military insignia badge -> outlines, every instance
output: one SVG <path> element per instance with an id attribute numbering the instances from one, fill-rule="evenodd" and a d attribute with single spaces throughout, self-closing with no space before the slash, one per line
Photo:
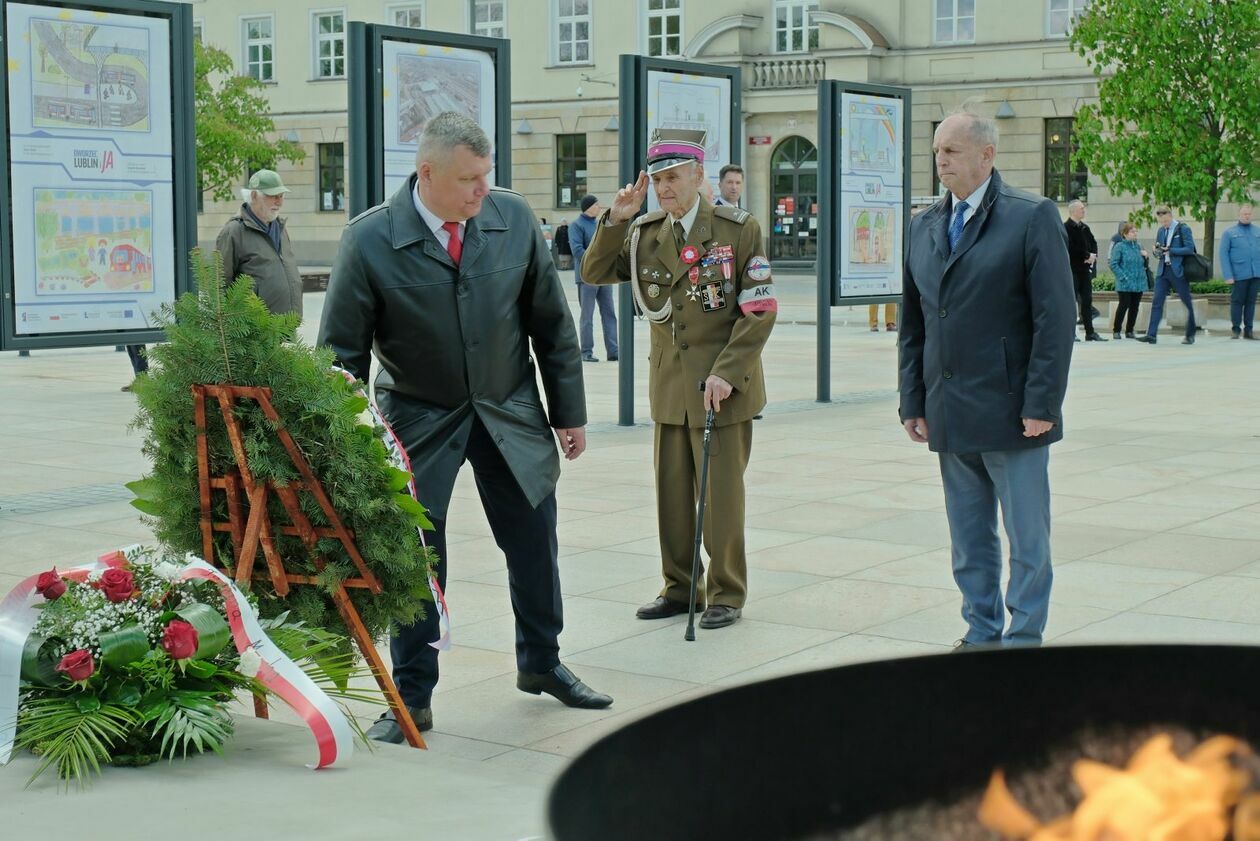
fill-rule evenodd
<path id="1" fill-rule="evenodd" d="M 692 266 L 688 272 L 688 276 L 689 280 L 693 285 L 699 282 L 700 270 L 698 266 Z"/>
<path id="2" fill-rule="evenodd" d="M 701 258 L 698 249 L 693 245 L 685 245 L 680 253 L 680 259 L 689 266 Z"/>
<path id="3" fill-rule="evenodd" d="M 658 284 L 653 283 L 648 285 L 647 289 L 647 293 L 649 297 L 654 299 L 659 297 L 661 289 Z"/>
<path id="4" fill-rule="evenodd" d="M 770 280 L 772 274 L 770 262 L 764 256 L 754 256 L 748 262 L 746 266 L 745 272 L 748 278 L 757 283 L 761 283 Z"/>
<path id="5" fill-rule="evenodd" d="M 707 312 L 719 310 L 726 306 L 726 300 L 720 283 L 717 282 L 705 283 L 701 288 L 700 300 L 703 310 Z"/>

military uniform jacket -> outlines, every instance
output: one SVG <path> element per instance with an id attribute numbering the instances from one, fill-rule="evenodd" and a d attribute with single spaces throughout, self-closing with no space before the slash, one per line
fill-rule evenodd
<path id="1" fill-rule="evenodd" d="M 443 520 L 475 417 L 481 419 L 526 496 L 534 506 L 554 490 L 561 470 L 552 429 L 582 427 L 587 421 L 578 339 L 553 261 L 531 209 L 518 194 L 494 188 L 485 198 L 480 213 L 467 222 L 458 268 L 416 210 L 412 197 L 414 175 L 390 200 L 354 218 L 344 231 L 332 271 L 318 341 L 331 347 L 342 365 L 359 379 L 367 380 L 373 351 L 382 366 L 375 388 L 381 408 L 408 451 L 420 501 Z M 536 363 L 551 414 L 544 411 L 537 383 Z"/>
<path id="2" fill-rule="evenodd" d="M 606 210 L 599 218 L 594 239 L 587 248 L 581 267 L 585 283 L 604 284 L 631 281 L 639 285 L 640 298 L 649 310 L 658 310 L 671 301 L 673 314 L 667 320 L 650 323 L 649 390 L 651 417 L 658 423 L 703 427 L 704 421 L 703 393 L 697 386 L 712 374 L 722 378 L 735 388 L 714 419 L 718 426 L 748 421 L 764 407 L 766 400 L 761 354 L 777 315 L 777 302 L 757 220 L 747 212 L 735 207 L 715 207 L 703 198 L 681 254 L 673 238 L 672 219 L 661 210 L 620 225 L 608 224 Z M 636 277 L 631 276 L 630 248 L 635 229 L 639 230 Z"/>

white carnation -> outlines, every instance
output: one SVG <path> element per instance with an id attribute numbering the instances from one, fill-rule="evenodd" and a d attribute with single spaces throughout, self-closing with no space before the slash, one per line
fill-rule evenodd
<path id="1" fill-rule="evenodd" d="M 256 677 L 262 665 L 262 660 L 260 656 L 251 645 L 241 652 L 239 663 L 237 670 L 242 674 L 251 678 Z"/>
<path id="2" fill-rule="evenodd" d="M 151 571 L 157 576 L 168 581 L 174 582 L 179 580 L 182 572 L 181 567 L 173 563 L 167 561 L 163 561 L 153 566 Z"/>

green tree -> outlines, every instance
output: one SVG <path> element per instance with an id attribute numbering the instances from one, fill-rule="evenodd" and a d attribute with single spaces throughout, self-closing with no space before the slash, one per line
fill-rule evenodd
<path id="1" fill-rule="evenodd" d="M 196 152 L 199 182 L 202 189 L 218 201 L 229 201 L 247 168 L 274 167 L 277 160 L 296 162 L 305 159 L 305 152 L 299 144 L 284 139 L 270 140 L 266 136 L 276 130 L 269 113 L 269 101 L 259 93 L 265 87 L 259 80 L 235 74 L 232 58 L 224 51 L 194 41 L 195 65 Z"/>
<path id="2" fill-rule="evenodd" d="M 1212 259 L 1217 206 L 1221 200 L 1242 201 L 1260 178 L 1260 21 L 1255 0 L 1092 0 L 1071 33 L 1071 43 L 1099 79 L 1099 102 L 1079 109 L 1075 127 L 1079 146 L 1077 158 L 1113 192 L 1137 194 L 1144 205 L 1130 216 L 1135 221 L 1153 220 L 1152 204 L 1165 202 L 1206 223 L 1202 254 Z"/>

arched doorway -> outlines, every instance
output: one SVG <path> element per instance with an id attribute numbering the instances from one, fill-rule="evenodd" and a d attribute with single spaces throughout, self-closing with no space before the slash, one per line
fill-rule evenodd
<path id="1" fill-rule="evenodd" d="M 817 148 L 805 138 L 793 136 L 782 141 L 774 151 L 771 160 L 770 257 L 773 262 L 813 264 L 817 256 L 818 216 L 818 159 Z"/>

